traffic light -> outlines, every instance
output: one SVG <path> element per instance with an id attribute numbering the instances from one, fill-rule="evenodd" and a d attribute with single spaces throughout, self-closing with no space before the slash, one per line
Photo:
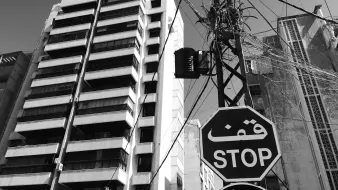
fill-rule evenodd
<path id="1" fill-rule="evenodd" d="M 175 77 L 178 78 L 188 78 L 193 79 L 193 78 L 197 79 L 201 74 L 206 76 L 209 71 L 210 67 L 209 66 L 209 53 L 205 51 L 195 51 L 194 49 L 190 48 L 181 48 L 175 52 Z"/>

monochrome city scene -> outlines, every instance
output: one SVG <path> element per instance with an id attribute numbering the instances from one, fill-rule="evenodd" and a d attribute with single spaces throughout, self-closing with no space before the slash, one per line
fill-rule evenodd
<path id="1" fill-rule="evenodd" d="M 0 0 L 0 190 L 338 190 L 338 0 Z"/>

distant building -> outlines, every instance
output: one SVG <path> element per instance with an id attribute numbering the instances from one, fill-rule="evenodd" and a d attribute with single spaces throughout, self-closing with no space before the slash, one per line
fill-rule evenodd
<path id="1" fill-rule="evenodd" d="M 273 169 L 282 180 L 288 185 L 289 189 L 312 190 L 338 190 L 338 132 L 338 95 L 337 91 L 338 85 L 337 74 L 338 62 L 337 35 L 334 26 L 307 14 L 278 18 L 279 36 L 270 36 L 263 38 L 264 42 L 276 48 L 265 48 L 265 52 L 257 56 L 251 55 L 247 57 L 247 78 L 255 109 L 272 120 L 276 124 L 282 153 L 282 157 Z M 268 189 L 286 189 L 271 171 L 260 184 Z M 324 18 L 319 6 L 316 6 L 314 13 Z M 280 54 L 277 49 L 287 52 L 287 56 Z"/>
<path id="2" fill-rule="evenodd" d="M 199 133 L 199 129 L 201 125 L 198 119 L 193 120 L 189 120 L 185 126 L 184 139 L 185 151 L 184 155 L 185 163 L 185 190 L 215 190 L 215 176 L 213 171 L 206 165 L 200 160 L 200 152 Z"/>
<path id="3" fill-rule="evenodd" d="M 26 73 L 27 69 L 29 65 L 29 56 L 26 56 L 23 52 L 19 51 L 20 52 L 16 52 L 4 54 L 0 54 L 0 139 L 8 137 L 3 137 L 5 129 L 6 123 L 11 113 L 15 103 L 17 97 L 19 92 Z M 0 160 L 3 155 L 0 154 Z"/>

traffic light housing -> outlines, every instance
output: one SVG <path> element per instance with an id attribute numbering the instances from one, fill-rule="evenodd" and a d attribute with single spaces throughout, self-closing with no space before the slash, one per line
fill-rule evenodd
<path id="1" fill-rule="evenodd" d="M 194 49 L 190 48 L 181 48 L 175 52 L 175 77 L 178 78 L 198 79 L 202 73 L 202 75 L 206 75 L 209 71 L 210 67 L 209 66 L 209 53 L 205 51 L 195 51 Z"/>

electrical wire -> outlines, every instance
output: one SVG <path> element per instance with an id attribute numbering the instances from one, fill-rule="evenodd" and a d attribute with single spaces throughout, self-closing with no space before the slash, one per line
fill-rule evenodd
<path id="1" fill-rule="evenodd" d="M 202 91 L 198 96 L 191 109 L 183 125 L 178 133 L 171 146 L 169 149 L 168 153 L 165 156 L 159 167 L 154 174 L 151 179 L 149 183 L 149 184 L 144 185 L 142 189 L 143 190 L 152 183 L 159 171 L 168 157 L 176 142 L 180 135 L 180 134 L 183 130 L 187 122 L 188 122 L 191 115 L 198 102 L 206 88 L 210 78 L 212 77 L 210 75 L 207 80 L 207 81 L 202 89 Z"/>
<path id="2" fill-rule="evenodd" d="M 327 0 L 324 0 L 324 1 L 326 5 L 331 18 L 332 20 L 333 18 L 333 16 L 327 2 Z"/>
<path id="3" fill-rule="evenodd" d="M 168 35 L 167 36 L 164 44 L 160 55 L 158 63 L 159 61 L 160 63 L 162 56 L 163 58 L 164 51 L 167 43 L 170 36 L 170 31 L 171 31 L 177 16 L 180 5 L 182 1 L 183 0 L 180 0 L 177 6 L 175 14 L 169 29 L 168 31 Z M 137 117 L 136 121 L 130 135 L 129 136 L 129 141 L 128 141 L 124 150 L 126 150 L 130 141 L 130 138 L 135 130 L 137 124 L 143 109 L 143 106 L 145 102 L 148 95 L 148 93 L 147 93 L 144 98 L 142 103 L 140 107 L 139 113 Z M 105 187 L 103 188 L 109 187 L 110 184 L 118 168 L 119 167 L 116 167 L 114 172 L 112 176 Z M 151 82 L 152 80 L 153 82 L 155 77 L 158 72 L 154 72 Z"/>

